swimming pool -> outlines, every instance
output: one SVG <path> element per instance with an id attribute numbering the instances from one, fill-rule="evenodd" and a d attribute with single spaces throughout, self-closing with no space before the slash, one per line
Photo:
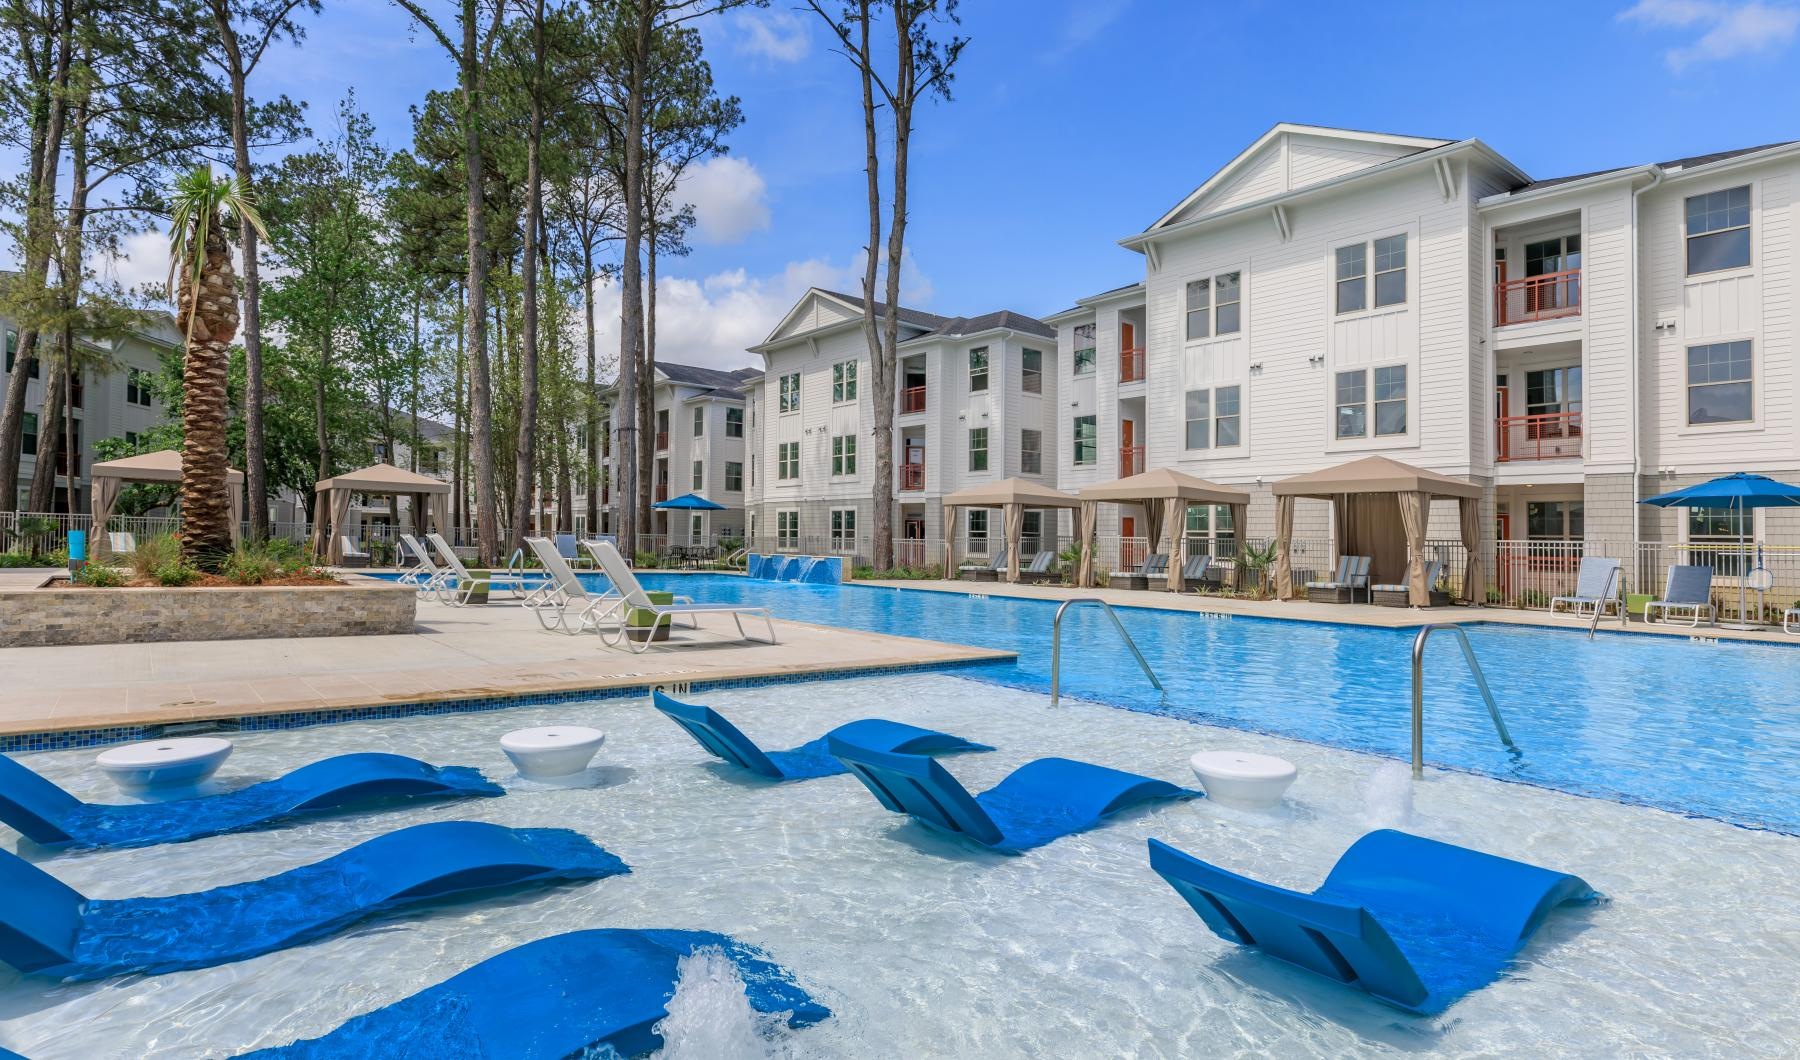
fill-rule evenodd
<path id="1" fill-rule="evenodd" d="M 1434 638 L 1427 657 L 1426 758 L 1431 763 L 1528 783 L 1800 834 L 1800 676 L 1800 649 L 1783 646 L 1605 633 L 1591 641 L 1582 633 L 1494 624 L 1466 626 L 1519 751 L 1516 755 L 1500 745 L 1458 648 L 1447 638 Z M 1410 652 L 1415 630 L 1194 614 L 1145 608 L 1121 608 L 1118 612 L 1166 688 L 1160 696 L 1150 687 L 1098 608 L 1077 608 L 1064 618 L 1063 692 L 1111 705 L 1393 756 L 1410 755 Z M 704 601 L 764 603 L 780 618 L 1015 651 L 1019 661 L 958 671 L 1012 687 L 1048 691 L 1053 601 L 854 585 L 822 586 L 704 574 L 646 576 L 647 587 L 675 589 Z M 604 579 L 583 575 L 599 590 Z"/>
<path id="2" fill-rule="evenodd" d="M 1188 755 L 1202 747 L 1266 751 L 1295 761 L 1301 774 L 1278 811 L 1241 811 L 1205 799 L 1151 806 L 1016 858 L 990 854 L 883 811 L 853 777 L 769 786 L 723 767 L 639 697 L 237 734 L 226 782 L 277 775 L 315 758 L 375 748 L 478 768 L 510 789 L 506 797 L 316 818 L 296 827 L 155 847 L 62 855 L 41 864 L 81 892 L 104 898 L 179 892 L 272 875 L 405 825 L 457 818 L 579 830 L 632 866 L 629 876 L 412 911 L 236 964 L 157 976 L 60 985 L 0 971 L 0 1044 L 38 1060 L 222 1057 L 327 1031 L 351 1015 L 386 1005 L 516 945 L 564 931 L 598 927 L 672 927 L 726 932 L 767 950 L 834 1016 L 773 1043 L 767 1055 L 808 1057 L 1369 1056 L 1406 1052 L 1448 1056 L 1785 1055 L 1800 1036 L 1790 977 L 1800 953 L 1800 840 L 1453 772 L 1410 786 L 1402 767 L 1352 752 L 1074 701 L 1052 710 L 1045 695 L 937 673 L 696 692 L 767 747 L 793 746 L 850 719 L 881 715 L 978 739 L 999 750 L 944 759 L 944 767 L 979 792 L 1030 759 L 1059 754 L 1185 782 Z M 1415 1017 L 1217 939 L 1147 866 L 1145 838 L 1156 837 L 1235 871 L 1310 890 L 1358 835 L 1387 825 L 1580 874 L 1611 900 L 1550 917 L 1508 975 L 1435 1018 Z M 608 732 L 592 788 L 549 789 L 516 782 L 497 740 L 509 728 L 555 723 L 591 724 Z M 85 799 L 117 799 L 88 749 L 34 753 L 21 759 Z M 688 1057 L 756 1056 L 696 1042 Z"/>

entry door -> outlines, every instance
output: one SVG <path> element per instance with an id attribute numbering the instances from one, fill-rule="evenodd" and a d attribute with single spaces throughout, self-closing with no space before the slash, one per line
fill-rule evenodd
<path id="1" fill-rule="evenodd" d="M 903 529 L 903 538 L 907 540 L 923 540 L 925 536 L 925 524 L 922 518 L 910 517 L 904 520 Z"/>
<path id="2" fill-rule="evenodd" d="M 1136 465 L 1135 454 L 1131 452 L 1135 447 L 1135 422 L 1128 419 L 1121 421 L 1120 427 L 1121 449 L 1121 460 L 1120 475 L 1123 477 L 1135 474 L 1140 470 Z"/>
<path id="3" fill-rule="evenodd" d="M 1120 322 L 1120 342 L 1122 351 L 1130 351 L 1136 348 L 1134 324 L 1127 322 Z"/>

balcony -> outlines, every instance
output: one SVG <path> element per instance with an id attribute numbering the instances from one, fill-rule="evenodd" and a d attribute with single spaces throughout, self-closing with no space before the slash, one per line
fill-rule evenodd
<path id="1" fill-rule="evenodd" d="M 654 491 L 654 501 L 659 502 L 665 501 L 669 499 L 669 486 L 667 482 L 660 482 L 656 484 Z"/>
<path id="2" fill-rule="evenodd" d="M 1143 381 L 1145 377 L 1146 371 L 1145 348 L 1140 346 L 1121 349 L 1120 357 L 1119 380 L 1121 384 Z"/>
<path id="3" fill-rule="evenodd" d="M 1496 420 L 1497 462 L 1512 462 L 1580 458 L 1582 454 L 1582 412 L 1569 412 L 1503 417 Z"/>
<path id="4" fill-rule="evenodd" d="M 901 414 L 923 413 L 926 409 L 926 387 L 922 386 L 904 388 L 901 392 Z"/>
<path id="5" fill-rule="evenodd" d="M 1123 478 L 1145 472 L 1145 455 L 1146 451 L 1144 446 L 1133 446 L 1120 448 L 1119 475 Z"/>
<path id="6" fill-rule="evenodd" d="M 1500 282 L 1496 289 L 1495 319 L 1497 326 L 1503 326 L 1577 316 L 1581 314 L 1581 270 L 1577 268 L 1547 274 Z"/>
<path id="7" fill-rule="evenodd" d="M 921 463 L 909 463 L 900 465 L 900 491 L 922 491 L 924 487 L 925 473 L 925 466 Z"/>
<path id="8" fill-rule="evenodd" d="M 656 451 L 660 452 L 668 450 L 669 446 L 669 433 L 666 431 L 660 431 L 656 433 L 655 442 L 655 447 Z"/>

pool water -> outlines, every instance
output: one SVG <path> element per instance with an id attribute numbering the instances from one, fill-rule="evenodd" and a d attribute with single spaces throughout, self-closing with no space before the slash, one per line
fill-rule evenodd
<path id="1" fill-rule="evenodd" d="M 700 696 L 768 747 L 791 747 L 855 717 L 882 716 L 950 731 L 1000 748 L 943 762 L 975 792 L 1037 756 L 1065 755 L 1188 783 L 1187 757 L 1199 748 L 1255 750 L 1294 760 L 1301 773 L 1279 810 L 1237 811 L 1204 799 L 1149 807 L 1016 858 L 988 854 L 886 812 L 848 775 L 777 786 L 731 773 L 640 697 L 241 735 L 220 780 L 240 784 L 330 754 L 377 748 L 480 768 L 512 789 L 506 797 L 317 820 L 301 827 L 141 849 L 58 856 L 44 866 L 96 898 L 171 893 L 270 875 L 406 824 L 457 818 L 578 829 L 632 865 L 632 875 L 373 921 L 327 939 L 225 967 L 88 984 L 50 984 L 0 973 L 0 1044 L 39 1060 L 222 1056 L 324 1033 L 349 1017 L 407 996 L 500 951 L 545 935 L 587 927 L 675 927 L 723 931 L 768 950 L 834 1017 L 772 1043 L 772 1052 L 800 1056 L 1363 1056 L 1410 1052 L 1450 1056 L 1785 1055 L 1800 1036 L 1791 983 L 1800 945 L 1800 839 L 1450 772 L 1413 786 L 1399 765 L 1363 754 L 1079 702 L 1051 708 L 1045 695 L 941 674 L 724 690 Z M 1432 1019 L 1414 1017 L 1216 939 L 1147 865 L 1148 836 L 1277 885 L 1312 889 L 1358 835 L 1388 825 L 1583 875 L 1609 901 L 1552 915 L 1507 976 Z M 575 723 L 607 731 L 594 789 L 556 789 L 517 783 L 497 739 L 513 727 Z M 84 798 L 116 798 L 84 749 L 20 757 Z M 743 1056 L 739 1048 L 693 1049 L 689 1055 Z"/>
<path id="2" fill-rule="evenodd" d="M 1466 628 L 1519 752 L 1501 745 L 1454 638 L 1434 636 L 1426 656 L 1425 745 L 1427 762 L 1575 792 L 1800 834 L 1800 647 L 1605 633 L 1591 641 L 1579 632 L 1480 623 Z M 1076 608 L 1064 618 L 1062 691 L 1108 704 L 1398 757 L 1410 757 L 1410 651 L 1416 631 L 1120 607 L 1117 612 L 1166 688 L 1156 694 L 1099 608 Z M 971 674 L 1011 687 L 1047 692 L 1054 602 L 854 585 L 835 587 L 761 581 L 726 575 L 650 575 L 646 586 L 675 589 L 705 601 L 763 603 L 780 618 L 1016 651 L 1019 662 L 983 666 Z"/>

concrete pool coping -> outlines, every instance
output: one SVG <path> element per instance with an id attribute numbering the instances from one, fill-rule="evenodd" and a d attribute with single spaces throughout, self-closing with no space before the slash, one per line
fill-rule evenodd
<path id="1" fill-rule="evenodd" d="M 0 693 L 0 740 L 16 749 L 104 742 L 93 735 L 107 730 L 380 708 L 390 711 L 464 701 L 645 688 L 660 685 L 833 676 L 1011 660 L 1009 652 L 776 619 L 777 644 L 737 641 L 734 627 L 714 617 L 700 633 L 677 632 L 689 642 L 636 655 L 602 645 L 594 633 L 575 637 L 546 632 L 525 608 L 502 601 L 485 607 L 452 608 L 422 599 L 414 632 L 399 635 L 260 639 L 219 642 L 180 641 L 0 649 L 0 670 L 8 677 Z M 58 738 L 23 742 L 38 733 Z"/>

